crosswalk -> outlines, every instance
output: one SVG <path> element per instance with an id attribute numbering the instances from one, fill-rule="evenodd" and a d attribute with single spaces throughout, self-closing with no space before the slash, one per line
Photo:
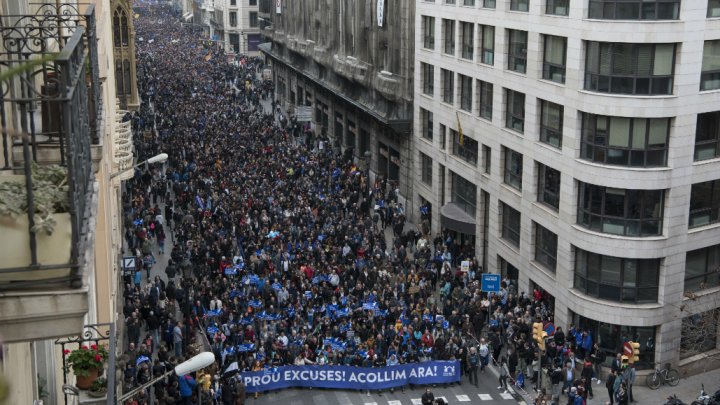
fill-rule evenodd
<path id="1" fill-rule="evenodd" d="M 502 393 L 492 394 L 483 393 L 477 394 L 477 399 L 474 399 L 471 395 L 461 394 L 454 395 L 455 398 L 448 399 L 446 396 L 436 396 L 435 399 L 441 399 L 447 404 L 482 401 L 505 400 L 514 400 L 512 394 L 503 392 Z M 389 401 L 377 402 L 378 401 L 370 402 L 366 402 L 362 405 L 403 405 L 403 402 L 399 400 L 387 400 Z M 421 398 L 411 398 L 411 405 L 421 405 L 422 402 Z"/>

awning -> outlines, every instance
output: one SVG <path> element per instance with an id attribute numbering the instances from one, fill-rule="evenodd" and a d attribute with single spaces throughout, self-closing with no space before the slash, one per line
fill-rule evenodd
<path id="1" fill-rule="evenodd" d="M 441 216 L 441 223 L 443 227 L 451 230 L 470 235 L 476 235 L 476 222 L 474 217 L 465 212 L 460 205 L 451 202 L 444 205 L 440 210 Z"/>
<path id="2" fill-rule="evenodd" d="M 183 20 L 187 22 L 188 21 L 193 18 L 193 14 L 192 12 L 188 12 L 182 16 Z"/>

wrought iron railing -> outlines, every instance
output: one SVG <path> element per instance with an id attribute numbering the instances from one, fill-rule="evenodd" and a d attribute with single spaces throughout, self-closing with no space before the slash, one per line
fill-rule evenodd
<path id="1" fill-rule="evenodd" d="M 71 351 L 79 349 L 84 346 L 89 347 L 93 345 L 105 345 L 109 355 L 107 366 L 107 393 L 108 397 L 106 403 L 113 404 L 115 396 L 116 358 L 116 346 L 117 346 L 115 325 L 112 323 L 97 324 L 85 325 L 81 335 L 58 339 L 54 343 L 60 346 L 63 353 L 62 361 L 63 379 L 63 385 L 68 384 L 69 368 L 66 361 L 65 350 Z M 64 394 L 64 403 L 67 405 L 69 402 L 68 393 Z"/>
<path id="2" fill-rule="evenodd" d="M 28 240 L 30 256 L 27 265 L 14 265 L 0 264 L 0 280 L 10 279 L 14 282 L 0 281 L 0 290 L 14 289 L 49 284 L 69 284 L 73 288 L 82 287 L 82 273 L 88 241 L 92 199 L 94 194 L 91 145 L 99 140 L 100 83 L 97 59 L 97 44 L 95 33 L 94 7 L 89 4 L 82 13 L 75 5 L 41 5 L 37 15 L 0 16 L 0 73 L 13 72 L 0 83 L 0 123 L 2 131 L 3 155 L 1 171 L 22 176 L 27 196 Z M 50 265 L 41 263 L 38 257 L 38 233 L 34 232 L 37 192 L 33 185 L 32 164 L 54 159 L 66 172 L 69 189 L 68 201 L 71 231 L 70 262 Z M 69 269 L 69 276 L 47 277 L 27 277 L 30 281 L 20 281 L 10 275 L 53 271 Z"/>

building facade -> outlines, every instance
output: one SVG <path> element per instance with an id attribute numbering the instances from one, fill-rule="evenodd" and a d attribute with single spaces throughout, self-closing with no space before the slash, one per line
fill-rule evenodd
<path id="1" fill-rule="evenodd" d="M 543 288 L 554 300 L 556 325 L 566 327 L 573 323 L 590 329 L 607 353 L 616 353 L 625 339 L 641 342 L 639 369 L 669 362 L 693 372 L 716 365 L 719 294 L 720 208 L 720 111 L 720 6 L 714 1 L 514 0 L 418 0 L 415 19 L 414 180 L 413 199 L 428 208 L 433 233 L 448 229 L 465 249 L 473 249 L 486 270 L 516 280 L 519 292 Z"/>
<path id="2" fill-rule="evenodd" d="M 4 379 L 9 389 L 8 404 L 28 404 L 41 399 L 47 404 L 68 403 L 62 391 L 63 382 L 73 384 L 74 376 L 63 371 L 63 347 L 73 351 L 84 338 L 105 345 L 112 351 L 121 326 L 118 322 L 120 263 L 122 240 L 120 213 L 120 181 L 132 176 L 133 155 L 130 129 L 120 124 L 119 98 L 116 89 L 113 18 L 116 10 L 109 2 L 70 3 L 0 0 L 3 38 L 15 38 L 0 45 L 0 56 L 4 69 L 17 63 L 19 54 L 34 59 L 48 53 L 57 54 L 53 58 L 31 68 L 36 80 L 22 81 L 15 77 L 4 82 L 13 90 L 5 95 L 3 107 L 3 156 L 0 160 L 0 182 L 11 181 L 13 177 L 26 177 L 26 155 L 39 165 L 60 164 L 73 186 L 69 196 L 73 209 L 67 214 L 55 214 L 57 222 L 53 239 L 36 233 L 34 246 L 27 225 L 12 230 L 7 217 L 0 218 L 0 233 L 3 247 L 12 246 L 13 251 L 0 265 L 0 379 Z M 21 133 L 30 134 L 28 145 L 11 141 L 11 135 Z M 108 363 L 108 380 L 112 386 L 115 355 Z M 21 88 L 31 98 L 17 97 Z M 62 114 L 70 119 L 59 120 Z M 36 107 L 27 109 L 28 102 Z M 18 238 L 16 231 L 25 233 Z"/>
<path id="3" fill-rule="evenodd" d="M 412 81 L 414 44 L 413 39 L 414 1 L 408 0 L 388 2 L 331 1 L 327 0 L 281 1 L 260 0 L 260 16 L 263 28 L 262 33 L 269 42 L 260 46 L 275 80 L 275 98 L 291 116 L 300 112 L 300 131 L 307 129 L 317 137 L 327 138 L 335 150 L 351 148 L 355 158 L 369 166 L 371 172 L 399 184 L 402 203 L 410 204 L 406 199 L 412 186 L 411 168 Z"/>
<path id="4" fill-rule="evenodd" d="M 259 27 L 260 27 L 258 0 L 226 0 L 226 7 L 224 47 L 226 53 L 256 56 L 259 55 L 259 47 L 261 40 Z"/>
<path id="5" fill-rule="evenodd" d="M 116 92 L 120 101 L 120 106 L 125 109 L 137 110 L 140 104 L 137 85 L 137 81 L 134 20 L 134 13 L 132 9 L 132 2 L 127 0 L 113 0 L 110 4 L 112 11 L 113 41 L 113 46 L 115 65 Z"/>

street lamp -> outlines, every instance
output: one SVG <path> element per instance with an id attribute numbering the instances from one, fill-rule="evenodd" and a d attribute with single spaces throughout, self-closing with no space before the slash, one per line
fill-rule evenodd
<path id="1" fill-rule="evenodd" d="M 181 377 L 190 373 L 207 367 L 215 362 L 215 355 L 211 352 L 203 352 L 178 365 L 173 369 L 158 377 L 148 382 L 121 396 L 117 400 L 118 404 L 130 398 L 142 390 L 150 386 L 174 373 Z"/>
<path id="2" fill-rule="evenodd" d="M 138 167 L 145 164 L 164 163 L 168 158 L 168 154 L 164 153 L 161 153 L 135 165 L 131 168 L 115 173 L 111 174 L 109 178 L 112 179 L 129 171 L 129 170 L 133 170 Z"/>

